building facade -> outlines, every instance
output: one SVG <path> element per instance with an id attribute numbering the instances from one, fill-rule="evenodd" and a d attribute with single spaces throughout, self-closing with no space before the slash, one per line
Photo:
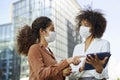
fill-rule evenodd
<path id="1" fill-rule="evenodd" d="M 43 16 L 47 16 L 51 18 L 54 24 L 56 33 L 57 33 L 56 40 L 56 41 L 50 44 L 49 47 L 51 48 L 55 55 L 58 61 L 72 56 L 72 54 L 74 47 L 80 40 L 78 32 L 76 32 L 75 21 L 75 17 L 79 11 L 80 9 L 80 7 L 76 0 L 19 0 L 13 4 L 13 21 L 15 32 L 14 30 L 15 35 L 14 36 L 17 34 L 18 30 L 26 24 L 30 25 L 31 27 L 32 22 L 38 17 Z M 21 78 L 28 77 L 29 70 L 28 65 L 27 58 L 23 57 L 21 57 Z M 13 38 L 15 39 L 15 37 Z"/>
<path id="2" fill-rule="evenodd" d="M 0 40 L 0 80 L 17 80 L 19 79 L 20 71 L 20 60 L 19 56 L 15 53 L 13 39 L 14 27 L 13 29 L 12 23 L 7 23 L 9 24 L 4 24 L 0 25 L 0 37 L 1 35 Z"/>

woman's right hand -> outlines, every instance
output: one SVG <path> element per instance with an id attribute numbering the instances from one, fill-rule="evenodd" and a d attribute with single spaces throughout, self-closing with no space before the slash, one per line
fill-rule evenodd
<path id="1" fill-rule="evenodd" d="M 69 58 L 68 57 L 67 61 L 69 64 L 73 63 L 74 65 L 78 65 L 80 62 L 80 58 L 83 56 L 77 56 Z"/>

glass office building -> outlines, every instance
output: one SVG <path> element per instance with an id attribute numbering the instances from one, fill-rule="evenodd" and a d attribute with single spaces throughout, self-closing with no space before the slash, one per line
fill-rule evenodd
<path id="1" fill-rule="evenodd" d="M 7 23 L 9 24 L 4 24 L 0 25 L 0 37 L 1 35 L 0 40 L 0 80 L 19 80 L 20 70 L 20 59 L 19 57 L 15 52 L 13 39 L 14 27 L 13 28 L 12 23 Z"/>
<path id="2" fill-rule="evenodd" d="M 75 17 L 81 8 L 80 7 L 76 0 L 19 0 L 13 4 L 13 22 L 15 31 L 14 31 L 16 34 L 14 36 L 17 34 L 18 30 L 26 24 L 30 25 L 31 27 L 32 22 L 38 17 L 43 16 L 47 16 L 51 18 L 54 24 L 56 33 L 57 33 L 56 39 L 57 40 L 49 45 L 52 50 L 54 53 L 58 61 L 59 61 L 68 57 L 72 56 L 72 54 L 74 47 L 80 40 L 78 32 L 76 31 L 75 22 Z M 21 78 L 28 76 L 29 70 L 28 65 L 27 58 L 23 57 L 21 57 Z"/>

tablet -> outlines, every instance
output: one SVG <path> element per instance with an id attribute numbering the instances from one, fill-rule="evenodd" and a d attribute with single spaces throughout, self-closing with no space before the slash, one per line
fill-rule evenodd
<path id="1" fill-rule="evenodd" d="M 110 52 L 98 52 L 100 53 L 96 53 L 99 59 L 102 60 L 106 57 L 108 57 L 107 61 L 106 62 L 103 66 L 105 68 L 108 62 L 111 55 Z M 91 70 L 95 68 L 91 65 L 91 64 L 85 63 L 84 71 L 85 70 Z M 94 59 L 95 57 L 95 53 L 91 53 L 86 55 L 89 57 L 88 55 L 91 55 Z"/>

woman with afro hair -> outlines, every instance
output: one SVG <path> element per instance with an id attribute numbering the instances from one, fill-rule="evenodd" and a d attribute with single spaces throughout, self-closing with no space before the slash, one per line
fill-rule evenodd
<path id="1" fill-rule="evenodd" d="M 102 39 L 103 34 L 105 31 L 107 22 L 105 18 L 102 13 L 98 10 L 93 10 L 90 8 L 87 9 L 82 11 L 81 11 L 79 15 L 76 18 L 77 23 L 79 32 L 81 37 L 82 37 L 83 40 L 82 43 L 76 45 L 73 52 L 73 56 L 84 55 L 86 55 L 90 53 L 94 53 L 95 58 L 93 58 L 90 54 L 89 57 L 86 57 L 80 61 L 83 61 L 78 65 L 77 69 L 76 67 L 77 66 L 71 65 L 71 66 L 73 70 L 73 73 L 70 75 L 73 76 L 78 78 L 78 80 L 106 80 L 108 77 L 108 69 L 107 67 L 109 66 L 103 67 L 103 66 L 106 62 L 108 58 L 109 57 L 106 57 L 102 60 L 99 59 L 97 55 L 97 53 L 104 52 L 108 52 L 109 54 L 110 50 L 110 43 L 106 40 Z M 86 63 L 91 64 L 94 68 L 95 69 L 88 70 L 84 70 L 84 67 Z M 75 68 L 78 70 L 75 71 Z"/>

